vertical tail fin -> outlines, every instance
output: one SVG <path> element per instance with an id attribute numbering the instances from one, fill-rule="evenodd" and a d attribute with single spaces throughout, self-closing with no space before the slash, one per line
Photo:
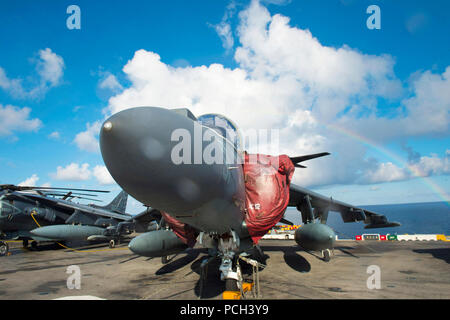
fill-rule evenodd
<path id="1" fill-rule="evenodd" d="M 121 214 L 125 213 L 126 207 L 127 206 L 128 194 L 124 191 L 123 190 L 107 205 L 102 207 L 102 208 L 116 212 Z"/>

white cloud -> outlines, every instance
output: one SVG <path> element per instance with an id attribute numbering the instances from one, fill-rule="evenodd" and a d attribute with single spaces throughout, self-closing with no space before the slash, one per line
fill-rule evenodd
<path id="1" fill-rule="evenodd" d="M 376 142 L 381 143 L 403 137 L 441 136 L 448 135 L 449 131 L 450 115 L 450 66 L 448 66 L 442 74 L 437 74 L 430 71 L 420 72 L 415 73 L 410 86 L 410 97 L 403 100 L 396 117 L 390 118 L 377 117 L 373 114 L 367 117 L 355 119 L 351 117 L 345 116 L 337 120 L 335 124 L 341 127 L 349 127 Z"/>
<path id="2" fill-rule="evenodd" d="M 37 131 L 42 125 L 42 121 L 36 118 L 34 119 L 29 119 L 31 109 L 26 107 L 22 108 L 16 106 L 8 105 L 4 106 L 0 104 L 0 136 L 5 136 L 13 134 L 14 131 Z"/>
<path id="3" fill-rule="evenodd" d="M 410 165 L 411 171 L 417 176 L 425 177 L 435 175 L 450 174 L 450 150 L 447 150 L 445 158 L 439 158 L 435 153 L 431 157 L 425 156 L 421 157 L 419 161 Z"/>
<path id="4" fill-rule="evenodd" d="M 450 120 L 450 65 L 442 74 L 438 74 L 427 71 L 420 73 L 418 77 L 412 82 L 412 90 L 414 94 L 411 98 L 404 100 L 404 104 L 407 109 L 408 115 L 402 121 L 402 126 L 405 131 L 412 135 L 420 135 L 430 133 L 448 133 Z"/>
<path id="5" fill-rule="evenodd" d="M 35 174 L 32 175 L 32 176 L 23 181 L 18 184 L 18 186 L 36 186 L 36 184 L 39 179 L 39 177 Z"/>
<path id="6" fill-rule="evenodd" d="M 388 56 L 374 56 L 362 54 L 345 46 L 338 49 L 324 46 L 306 30 L 290 27 L 288 18 L 278 15 L 271 17 L 269 12 L 255 1 L 248 9 L 240 13 L 241 23 L 238 29 L 240 38 L 241 46 L 236 49 L 235 58 L 241 67 L 234 69 L 229 69 L 217 64 L 197 67 L 173 68 L 161 62 L 158 54 L 139 49 L 123 70 L 132 82 L 132 86 L 109 100 L 109 108 L 113 113 L 127 107 L 146 104 L 163 105 L 170 107 L 189 106 L 196 112 L 222 112 L 239 121 L 241 126 L 252 126 L 256 121 L 267 128 L 285 122 L 288 118 L 287 114 L 300 110 L 312 109 L 314 118 L 332 118 L 347 107 L 352 95 L 371 95 L 376 94 L 389 96 L 395 94 L 386 88 L 399 88 L 399 81 L 393 76 L 393 59 Z M 171 94 L 167 96 L 166 91 L 168 87 L 172 88 Z"/>
<path id="7" fill-rule="evenodd" d="M 63 76 L 64 62 L 63 58 L 53 52 L 49 47 L 38 52 L 39 58 L 33 60 L 36 66 L 36 71 L 39 77 L 30 77 L 30 81 L 24 85 L 22 78 L 12 79 L 8 78 L 4 69 L 0 67 L 0 87 L 12 95 L 13 97 L 22 99 L 27 98 L 35 99 L 36 98 L 42 98 L 50 88 L 59 85 Z"/>
<path id="8" fill-rule="evenodd" d="M 298 87 L 326 97 L 354 94 L 369 94 L 369 91 L 384 95 L 385 91 L 381 86 L 386 82 L 399 86 L 393 75 L 393 60 L 389 55 L 377 56 L 363 54 L 346 46 L 339 48 L 328 47 L 321 44 L 309 31 L 289 26 L 289 18 L 278 14 L 271 16 L 266 8 L 253 1 L 248 9 L 240 13 L 241 23 L 238 29 L 241 45 L 236 49 L 235 60 L 254 77 L 270 79 L 290 75 L 299 82 Z M 342 109 L 343 105 L 334 107 Z"/>
<path id="9" fill-rule="evenodd" d="M 32 176 L 23 181 L 19 183 L 18 182 L 18 186 L 37 186 L 37 183 L 39 180 L 40 179 L 37 174 L 33 174 Z M 52 185 L 48 182 L 47 182 L 43 184 L 42 183 L 41 187 L 49 187 Z"/>
<path id="10" fill-rule="evenodd" d="M 123 89 L 122 85 L 118 82 L 117 78 L 112 74 L 109 74 L 109 72 L 105 78 L 100 81 L 99 86 L 99 88 L 103 89 L 107 89 L 112 91 L 115 92 L 123 90 Z"/>
<path id="11" fill-rule="evenodd" d="M 230 22 L 231 17 L 234 15 L 236 9 L 236 5 L 233 0 L 227 7 L 224 15 L 220 23 L 212 26 L 215 30 L 219 36 L 222 41 L 223 46 L 228 54 L 234 46 L 234 39 Z"/>
<path id="12" fill-rule="evenodd" d="M 60 139 L 60 133 L 57 131 L 56 131 L 52 132 L 52 133 L 48 135 L 48 138 L 55 140 L 56 140 Z"/>
<path id="13" fill-rule="evenodd" d="M 225 22 L 221 22 L 220 24 L 214 26 L 216 31 L 220 37 L 222 41 L 223 47 L 228 51 L 229 51 L 233 48 L 234 44 L 234 39 L 232 33 L 230 24 Z"/>
<path id="14" fill-rule="evenodd" d="M 368 170 L 363 177 L 363 182 L 370 184 L 373 183 L 389 182 L 398 181 L 404 180 L 408 178 L 408 176 L 405 169 L 401 168 L 390 162 L 385 163 L 380 163 L 378 167 L 375 168 L 375 170 Z"/>
<path id="15" fill-rule="evenodd" d="M 100 129 L 101 124 L 99 120 L 93 123 L 94 124 L 87 123 L 86 127 L 86 131 L 81 132 L 76 135 L 74 141 L 79 149 L 90 152 L 99 152 L 99 143 L 97 139 Z"/>
<path id="16" fill-rule="evenodd" d="M 41 78 L 41 82 L 50 86 L 55 86 L 59 84 L 63 76 L 64 62 L 61 56 L 59 56 L 53 52 L 50 48 L 48 48 L 39 51 L 39 56 L 40 58 L 37 63 L 37 71 Z"/>
<path id="17" fill-rule="evenodd" d="M 50 175 L 53 179 L 57 180 L 72 181 L 84 181 L 88 180 L 93 176 L 97 181 L 101 185 L 111 185 L 115 184 L 115 182 L 105 166 L 101 165 L 96 165 L 91 171 L 89 168 L 89 164 L 87 163 L 80 164 L 76 163 L 71 163 L 65 167 L 59 166 L 57 168 L 56 173 L 51 173 Z"/>
<path id="18" fill-rule="evenodd" d="M 57 180 L 74 181 L 81 181 L 88 180 L 91 176 L 91 172 L 89 169 L 89 164 L 83 163 L 80 167 L 80 165 L 76 163 L 72 163 L 64 167 L 58 166 L 56 173 L 52 173 L 51 176 L 52 178 Z"/>
<path id="19" fill-rule="evenodd" d="M 440 176 L 438 175 L 450 174 L 450 150 L 446 150 L 446 155 L 442 158 L 438 157 L 435 153 L 430 156 L 423 156 L 408 164 L 402 168 L 390 162 L 384 163 L 378 163 L 370 169 L 368 169 L 358 182 L 366 184 L 397 181 L 401 181 L 419 177 Z"/>
<path id="20" fill-rule="evenodd" d="M 22 81 L 19 79 L 9 79 L 5 72 L 3 68 L 0 67 L 0 87 L 6 91 L 11 93 L 13 96 L 17 97 L 21 97 L 25 95 L 24 89 L 23 89 L 22 85 Z"/>
<path id="21" fill-rule="evenodd" d="M 450 66 L 442 75 L 424 72 L 411 82 L 409 98 L 402 100 L 395 118 L 381 117 L 377 100 L 381 98 L 390 101 L 397 101 L 405 91 L 401 82 L 394 74 L 395 59 L 388 55 L 368 55 L 344 45 L 337 48 L 323 45 L 310 31 L 290 26 L 288 17 L 277 14 L 273 15 L 257 1 L 252 1 L 249 7 L 239 14 L 240 23 L 237 32 L 240 44 L 235 50 L 234 58 L 239 67 L 231 69 L 219 64 L 194 67 L 188 66 L 175 68 L 162 62 L 158 54 L 144 50 L 136 51 L 133 58 L 124 66 L 123 71 L 132 85 L 110 98 L 106 113 L 113 114 L 126 108 L 145 105 L 164 106 L 169 108 L 188 107 L 197 116 L 206 113 L 221 113 L 233 119 L 241 129 L 260 128 L 280 129 L 280 151 L 292 155 L 298 155 L 323 151 L 330 151 L 333 156 L 307 162 L 308 169 L 298 171 L 293 181 L 306 185 L 316 185 L 336 183 L 363 183 L 402 180 L 409 176 L 404 169 L 388 162 L 382 163 L 366 159 L 366 147 L 347 135 L 337 134 L 333 126 L 349 128 L 365 139 L 380 143 L 389 139 L 398 139 L 410 135 L 422 135 L 438 133 L 448 133 L 450 88 L 449 84 Z M 222 31 L 226 35 L 232 31 L 224 27 Z M 223 20 L 229 25 L 226 14 Z"/>
<path id="22" fill-rule="evenodd" d="M 99 184 L 104 185 L 110 185 L 115 184 L 115 181 L 114 180 L 107 169 L 106 166 L 98 165 L 94 167 L 93 172 L 94 177 L 96 178 Z"/>

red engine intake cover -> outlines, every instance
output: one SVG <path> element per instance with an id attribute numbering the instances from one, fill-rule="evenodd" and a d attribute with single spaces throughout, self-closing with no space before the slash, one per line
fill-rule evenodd
<path id="1" fill-rule="evenodd" d="M 265 233 L 280 221 L 283 216 L 289 201 L 289 187 L 295 168 L 291 160 L 287 155 L 273 156 L 258 154 L 246 154 L 243 168 L 245 181 L 246 205 L 246 216 L 245 220 L 250 235 L 255 245 Z"/>
<path id="2" fill-rule="evenodd" d="M 245 198 L 246 215 L 245 220 L 248 231 L 255 245 L 265 233 L 280 221 L 283 216 L 289 201 L 289 187 L 291 179 L 295 169 L 293 163 L 287 155 L 273 156 L 258 154 L 245 154 L 245 161 L 243 166 L 246 200 Z M 164 212 L 160 212 L 175 234 L 185 243 L 192 248 L 195 244 L 198 232 L 190 226 L 181 222 Z"/>
<path id="3" fill-rule="evenodd" d="M 189 225 L 179 221 L 173 217 L 166 213 L 161 211 L 161 213 L 166 222 L 172 230 L 184 243 L 190 247 L 194 246 L 196 242 L 196 239 L 199 233 L 192 227 Z"/>

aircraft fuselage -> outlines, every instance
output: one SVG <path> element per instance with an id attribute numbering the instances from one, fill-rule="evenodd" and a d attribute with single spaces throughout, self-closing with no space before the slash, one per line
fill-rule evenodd
<path id="1" fill-rule="evenodd" d="M 212 129 L 201 124 L 189 117 L 168 109 L 153 107 L 139 107 L 125 110 L 111 116 L 103 125 L 100 136 L 100 145 L 103 158 L 108 169 L 114 179 L 125 191 L 144 204 L 165 212 L 180 221 L 190 225 L 199 230 L 211 234 L 224 234 L 232 230 L 241 236 L 246 232 L 243 227 L 244 215 L 245 186 L 240 156 L 232 143 Z"/>

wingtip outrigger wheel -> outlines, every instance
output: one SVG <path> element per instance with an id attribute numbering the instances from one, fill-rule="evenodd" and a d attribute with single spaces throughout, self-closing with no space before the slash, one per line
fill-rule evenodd
<path id="1" fill-rule="evenodd" d="M 326 250 L 322 250 L 322 253 L 323 261 L 328 262 L 329 262 L 331 258 L 330 255 L 331 257 L 331 253 L 330 249 L 324 249 Z"/>

